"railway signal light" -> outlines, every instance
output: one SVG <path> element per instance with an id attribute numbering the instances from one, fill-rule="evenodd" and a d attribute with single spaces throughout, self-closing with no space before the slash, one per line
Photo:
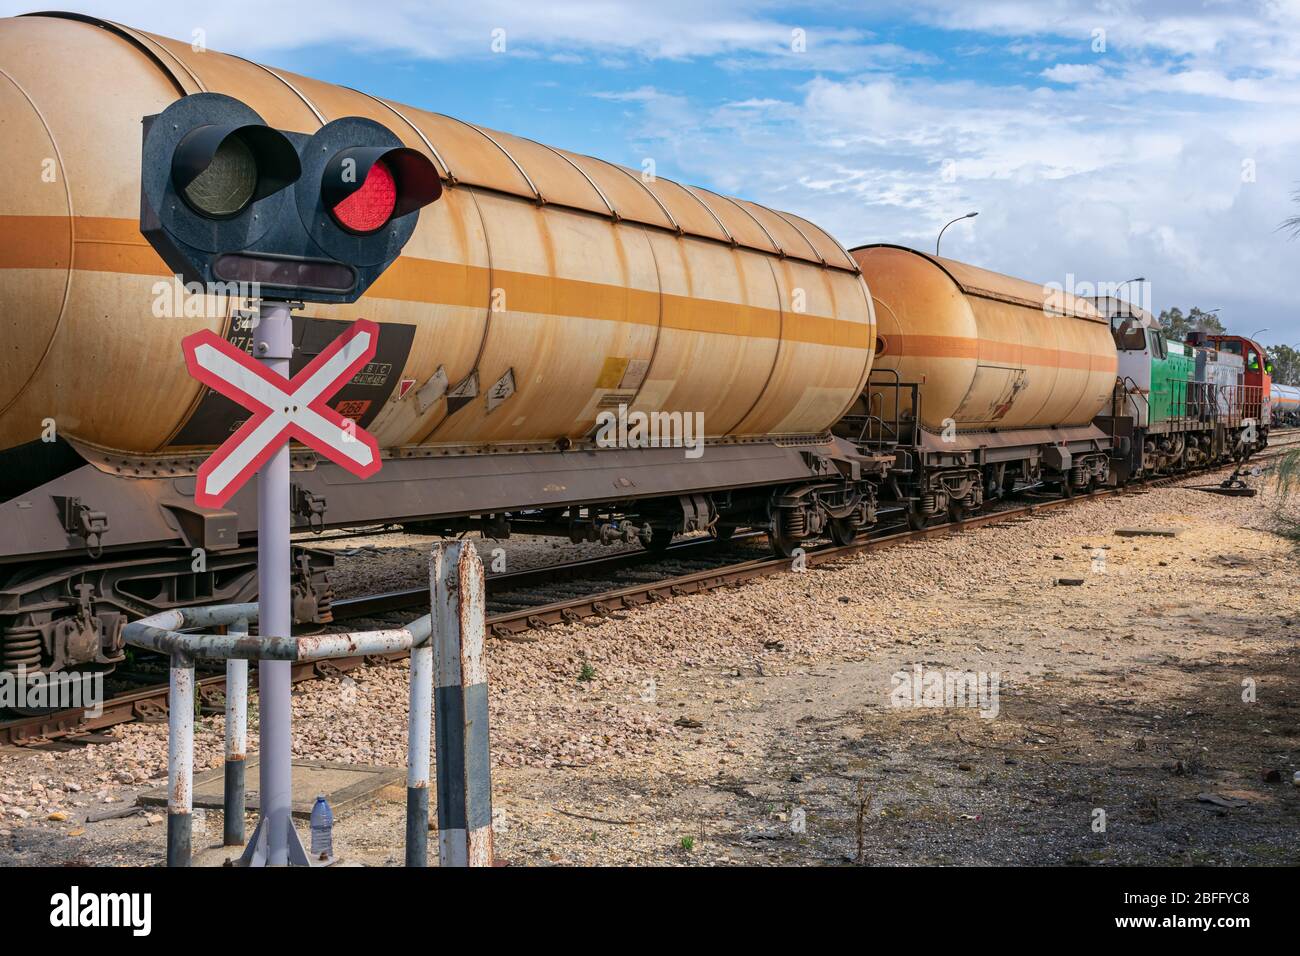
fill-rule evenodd
<path id="1" fill-rule="evenodd" d="M 271 129 L 248 105 L 222 94 L 202 93 L 181 98 L 158 115 L 145 118 L 141 184 L 141 231 L 171 268 L 189 282 L 227 291 L 231 282 L 251 287 L 236 293 L 244 297 L 338 303 L 355 301 L 399 255 L 415 228 L 418 210 L 439 198 L 442 186 L 435 167 L 422 153 L 405 147 L 392 131 L 368 118 L 346 117 L 330 122 L 312 135 Z"/>
<path id="2" fill-rule="evenodd" d="M 365 176 L 363 183 L 353 191 L 348 191 L 346 186 L 335 186 L 327 195 L 332 216 L 347 231 L 360 235 L 371 234 L 384 225 L 392 215 L 396 204 L 396 182 L 387 165 L 382 160 L 373 164 Z M 347 162 L 352 162 L 355 169 L 355 161 L 341 154 L 331 163 L 339 166 L 333 175 L 341 179 Z M 326 176 L 327 182 L 332 178 L 328 170 Z"/>
<path id="3" fill-rule="evenodd" d="M 236 216 L 254 202 L 266 198 L 294 182 L 301 172 L 296 150 L 282 134 L 263 125 L 250 124 L 232 125 L 205 124 L 190 131 L 178 144 L 173 155 L 171 173 L 174 185 L 190 208 L 202 216 L 216 220 L 225 220 Z"/>
<path id="4" fill-rule="evenodd" d="M 432 163 L 379 123 L 359 117 L 337 118 L 310 135 L 271 129 L 250 106 L 222 94 L 188 95 L 144 122 L 141 180 L 141 232 L 174 271 L 216 293 L 216 283 L 239 283 L 233 295 L 260 300 L 253 357 L 207 328 L 194 333 L 182 342 L 193 376 L 248 408 L 254 415 L 200 467 L 194 498 L 197 507 L 221 507 L 255 472 L 258 476 L 258 611 L 261 634 L 290 634 L 290 439 L 296 438 L 363 479 L 381 469 L 382 459 L 376 440 L 325 400 L 375 357 L 380 328 L 360 319 L 290 380 L 294 343 L 291 309 L 294 302 L 355 302 L 399 254 L 415 230 L 418 210 L 441 196 L 441 182 Z M 241 861 L 246 865 L 308 862 L 289 819 L 292 780 L 288 661 L 265 660 L 260 667 L 261 819 Z M 189 859 L 188 815 L 176 814 L 176 841 L 169 823 L 169 859 Z"/>

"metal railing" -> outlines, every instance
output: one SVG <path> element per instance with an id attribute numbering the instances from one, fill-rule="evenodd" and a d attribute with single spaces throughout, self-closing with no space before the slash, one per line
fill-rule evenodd
<path id="1" fill-rule="evenodd" d="M 869 376 L 865 392 L 866 402 L 866 415 L 845 415 L 844 422 L 850 427 L 859 427 L 856 443 L 860 445 L 889 446 L 911 443 L 912 437 L 911 432 L 920 418 L 920 407 L 921 397 L 918 383 L 903 383 L 896 369 L 873 369 Z M 902 416 L 903 394 L 906 389 L 910 399 L 911 419 L 905 420 Z M 887 417 L 884 411 L 888 392 L 893 392 L 893 417 Z M 886 375 L 892 377 L 892 381 L 880 382 L 872 380 L 875 375 Z"/>
<path id="2" fill-rule="evenodd" d="M 1128 415 L 1127 405 L 1131 402 L 1133 406 L 1133 418 L 1140 423 L 1142 419 L 1138 405 L 1139 398 L 1147 411 L 1146 419 L 1149 424 L 1150 418 L 1150 403 L 1146 394 L 1130 376 L 1124 376 L 1117 386 L 1117 391 L 1123 396 L 1119 402 L 1119 406 L 1115 411 L 1115 417 L 1123 417 Z"/>
<path id="3" fill-rule="evenodd" d="M 471 541 L 435 545 L 431 559 L 431 613 L 399 628 L 302 636 L 251 636 L 248 625 L 258 620 L 259 606 L 251 603 L 171 609 L 125 625 L 126 643 L 169 656 L 167 866 L 190 866 L 192 855 L 195 661 L 227 661 L 225 744 L 224 843 L 228 846 L 243 844 L 245 802 L 244 768 L 247 734 L 248 660 L 298 662 L 410 652 L 406 850 L 406 866 L 427 866 L 431 726 L 437 701 L 439 749 L 438 772 L 439 855 L 443 865 L 492 865 L 486 670 L 482 660 L 485 624 L 483 567 Z M 255 849 L 256 839 L 247 848 L 240 863 L 246 863 Z M 456 778 L 443 764 L 466 770 Z M 291 862 L 307 864 L 305 855 Z"/>
<path id="4" fill-rule="evenodd" d="M 1171 403 L 1171 417 L 1176 427 L 1182 430 L 1198 427 L 1206 423 L 1217 423 L 1229 428 L 1238 428 L 1248 419 L 1261 421 L 1263 406 L 1263 386 L 1243 385 L 1223 385 L 1215 383 L 1185 380 L 1179 383 L 1183 389 L 1174 388 Z"/>

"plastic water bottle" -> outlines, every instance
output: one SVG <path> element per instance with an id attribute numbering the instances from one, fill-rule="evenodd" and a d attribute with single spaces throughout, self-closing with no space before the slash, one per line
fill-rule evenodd
<path id="1" fill-rule="evenodd" d="M 314 858 L 320 860 L 327 860 L 333 858 L 332 841 L 333 814 L 324 794 L 319 794 L 316 799 L 310 815 L 311 845 L 311 853 Z"/>

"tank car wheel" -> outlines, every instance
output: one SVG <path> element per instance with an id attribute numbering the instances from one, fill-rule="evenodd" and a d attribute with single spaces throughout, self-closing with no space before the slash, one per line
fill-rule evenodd
<path id="1" fill-rule="evenodd" d="M 1071 499 L 1075 497 L 1075 489 L 1068 475 L 1060 482 L 1062 498 Z"/>
<path id="2" fill-rule="evenodd" d="M 929 516 L 922 514 L 915 509 L 909 509 L 907 515 L 907 521 L 909 529 L 913 531 L 917 531 L 921 530 L 927 526 L 929 522 Z"/>
<path id="3" fill-rule="evenodd" d="M 672 542 L 674 536 L 672 529 L 664 525 L 652 524 L 652 536 L 649 542 L 640 539 L 641 546 L 648 552 L 657 554 L 665 552 Z"/>
<path id="4" fill-rule="evenodd" d="M 795 550 L 800 548 L 802 543 L 800 539 L 777 533 L 770 530 L 767 533 L 769 544 L 776 556 L 782 558 L 789 558 L 793 557 Z"/>
<path id="5" fill-rule="evenodd" d="M 948 521 L 955 524 L 962 521 L 967 517 L 969 510 L 967 507 L 961 504 L 950 504 L 948 508 Z"/>
<path id="6" fill-rule="evenodd" d="M 845 546 L 854 542 L 858 535 L 858 530 L 852 521 L 848 519 L 832 519 L 829 526 L 829 535 L 833 543 L 838 546 Z"/>
<path id="7" fill-rule="evenodd" d="M 723 525 L 719 523 L 715 523 L 710 529 L 710 534 L 713 539 L 720 543 L 726 543 L 731 541 L 736 530 L 736 526 L 732 525 Z"/>

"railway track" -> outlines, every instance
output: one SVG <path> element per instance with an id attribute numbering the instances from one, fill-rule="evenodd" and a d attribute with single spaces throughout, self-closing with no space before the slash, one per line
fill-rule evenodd
<path id="1" fill-rule="evenodd" d="M 550 626 L 610 615 L 681 596 L 704 592 L 793 569 L 791 560 L 767 555 L 736 561 L 739 551 L 766 539 L 762 533 L 749 531 L 723 543 L 710 538 L 682 541 L 660 554 L 637 551 L 488 576 L 488 630 L 493 638 L 522 642 L 541 640 L 538 631 Z M 111 739 L 97 732 L 131 720 L 165 721 L 168 686 L 163 682 L 115 695 L 104 702 L 102 714 L 88 718 L 80 708 L 0 722 L 0 744 L 67 749 Z M 810 547 L 803 556 L 803 568 L 826 565 L 860 554 L 926 538 L 958 533 L 1083 501 L 1142 492 L 1191 477 L 1227 472 L 1231 466 L 1222 465 L 1075 496 L 1034 501 L 916 530 L 898 524 L 880 528 L 850 544 Z M 428 606 L 427 588 L 412 588 L 335 601 L 336 621 L 375 621 L 378 626 L 391 625 L 384 616 Z M 383 655 L 293 664 L 292 681 L 339 677 L 358 667 L 387 664 L 406 655 Z M 221 712 L 225 678 L 222 673 L 198 679 L 198 699 L 206 713 Z M 1262 465 L 1300 444 L 1300 429 L 1274 434 L 1279 439 L 1249 462 Z M 581 585 L 569 590 L 561 586 L 568 582 Z"/>

